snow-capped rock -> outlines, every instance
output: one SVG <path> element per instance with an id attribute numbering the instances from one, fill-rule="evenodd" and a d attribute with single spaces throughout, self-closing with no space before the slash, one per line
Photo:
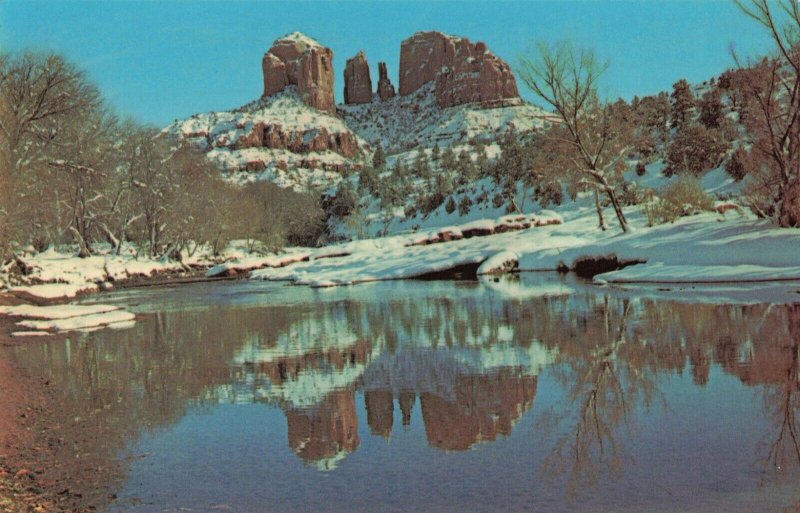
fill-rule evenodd
<path id="1" fill-rule="evenodd" d="M 331 49 L 323 46 L 311 38 L 299 32 L 294 32 L 276 40 L 263 58 L 262 67 L 264 78 L 264 95 L 269 96 L 279 92 L 289 85 L 295 85 L 300 96 L 305 103 L 320 110 L 331 112 L 335 111 L 333 88 L 334 81 L 333 70 L 333 53 Z"/>

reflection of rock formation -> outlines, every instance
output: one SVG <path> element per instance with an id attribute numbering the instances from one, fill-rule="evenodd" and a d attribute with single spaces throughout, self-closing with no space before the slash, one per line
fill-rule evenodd
<path id="1" fill-rule="evenodd" d="M 404 427 L 410 425 L 411 416 L 414 404 L 416 400 L 416 394 L 412 392 L 401 392 L 399 396 L 399 402 L 402 415 L 402 423 Z"/>
<path id="2" fill-rule="evenodd" d="M 323 470 L 332 470 L 338 462 L 348 454 L 356 450 L 360 442 L 358 435 L 354 388 L 331 392 L 322 403 L 311 409 L 286 410 L 289 447 L 303 460 Z"/>
<path id="3" fill-rule="evenodd" d="M 367 422 L 370 428 L 372 434 L 389 438 L 391 434 L 393 423 L 393 395 L 391 390 L 371 390 L 364 393 L 365 404 L 367 412 Z"/>
<path id="4" fill-rule="evenodd" d="M 510 435 L 513 427 L 525 411 L 531 407 L 536 394 L 537 376 L 520 375 L 511 369 L 505 369 L 496 374 L 461 376 L 457 377 L 455 401 L 450 401 L 430 393 L 423 394 L 421 398 L 422 412 L 429 444 L 435 447 L 446 450 L 466 450 L 479 441 L 493 441 L 500 435 Z"/>
<path id="5" fill-rule="evenodd" d="M 420 396 L 423 419 L 428 440 L 430 445 L 445 450 L 465 450 L 478 442 L 495 440 L 498 435 L 510 435 L 514 425 L 531 406 L 536 395 L 537 377 L 520 373 L 517 369 L 505 368 L 487 375 L 459 375 L 454 377 L 455 396 L 450 398 L 428 391 L 421 392 Z M 388 438 L 391 434 L 393 423 L 394 395 L 389 388 L 365 391 L 365 402 L 368 416 L 367 420 L 372 433 Z M 402 391 L 397 395 L 404 427 L 410 424 L 412 410 L 417 394 L 412 391 Z"/>
<path id="6" fill-rule="evenodd" d="M 364 340 L 359 340 L 352 345 L 341 349 L 334 348 L 324 352 L 311 352 L 300 355 L 295 355 L 264 362 L 253 362 L 253 370 L 259 374 L 266 375 L 273 384 L 279 386 L 291 381 L 297 380 L 303 373 L 318 372 L 324 369 L 330 372 L 341 372 L 348 366 L 366 363 L 372 351 L 372 344 Z"/>

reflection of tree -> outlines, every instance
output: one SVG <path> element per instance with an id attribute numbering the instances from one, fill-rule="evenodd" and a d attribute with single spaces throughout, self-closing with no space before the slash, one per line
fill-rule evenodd
<path id="1" fill-rule="evenodd" d="M 561 378 L 567 389 L 567 401 L 577 409 L 571 433 L 558 440 L 545 462 L 546 470 L 555 475 L 565 473 L 569 474 L 569 488 L 573 493 L 580 485 L 596 483 L 602 468 L 607 468 L 610 474 L 618 474 L 627 458 L 625 448 L 617 434 L 620 427 L 628 428 L 633 400 L 642 395 L 649 395 L 655 387 L 647 372 L 629 365 L 625 368 L 621 358 L 622 353 L 629 353 L 627 323 L 632 309 L 631 302 L 623 301 L 621 305 L 610 305 L 607 298 L 599 305 L 600 311 L 583 321 L 585 331 L 577 335 L 572 343 L 568 343 L 574 352 L 565 353 L 567 371 Z M 612 328 L 616 319 L 617 327 Z"/>
<path id="2" fill-rule="evenodd" d="M 787 316 L 783 319 L 779 312 L 772 312 L 771 318 L 762 324 L 763 342 L 751 354 L 747 365 L 743 366 L 742 380 L 749 380 L 751 384 L 760 383 L 766 384 L 764 392 L 764 404 L 767 415 L 775 429 L 765 455 L 762 471 L 762 481 L 766 480 L 770 470 L 781 472 L 791 467 L 800 465 L 800 433 L 797 426 L 800 409 L 800 398 L 798 394 L 800 387 L 800 305 L 793 305 L 785 310 Z"/>

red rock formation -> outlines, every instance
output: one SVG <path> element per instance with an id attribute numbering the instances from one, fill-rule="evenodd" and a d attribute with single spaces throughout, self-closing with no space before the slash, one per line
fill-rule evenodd
<path id="1" fill-rule="evenodd" d="M 238 149 L 262 147 L 273 149 L 286 149 L 295 153 L 319 152 L 329 150 L 348 158 L 356 155 L 359 151 L 358 141 L 353 133 L 348 131 L 338 132 L 329 132 L 326 127 L 312 128 L 302 131 L 287 131 L 279 124 L 266 124 L 262 122 L 253 123 L 251 131 L 247 134 L 238 138 L 232 149 Z"/>
<path id="2" fill-rule="evenodd" d="M 421 397 L 422 412 L 427 436 L 430 445 L 437 448 L 450 451 L 466 450 L 476 443 L 485 440 L 495 440 L 498 435 L 510 435 L 514 425 L 524 412 L 530 408 L 535 397 L 537 385 L 537 376 L 517 375 L 512 369 L 505 369 L 497 374 L 489 375 L 459 376 L 455 386 L 455 401 L 449 401 L 431 393 L 424 393 Z"/>
<path id="3" fill-rule="evenodd" d="M 386 101 L 395 96 L 395 89 L 388 77 L 386 62 L 379 62 L 379 78 L 377 92 L 381 101 Z"/>
<path id="4" fill-rule="evenodd" d="M 361 51 L 354 57 L 347 60 L 344 75 L 345 86 L 344 89 L 344 98 L 345 104 L 360 104 L 369 103 L 372 98 L 372 84 L 370 74 L 369 66 L 363 51 Z"/>
<path id="5" fill-rule="evenodd" d="M 289 85 L 296 85 L 299 96 L 309 105 L 323 111 L 336 112 L 333 93 L 333 54 L 330 49 L 322 46 L 312 39 L 302 34 L 295 32 L 275 41 L 262 60 L 262 68 L 264 75 L 264 95 L 268 96 L 277 93 Z"/>
<path id="6" fill-rule="evenodd" d="M 419 32 L 402 42 L 400 60 L 400 81 L 399 94 L 404 95 L 411 94 L 428 82 L 435 81 L 435 91 L 437 103 L 440 107 L 449 107 L 469 103 L 478 103 L 487 107 L 501 105 L 509 101 L 518 101 L 519 96 L 514 76 L 510 68 L 505 62 L 488 51 L 485 44 L 481 42 L 473 44 L 467 39 L 450 36 L 437 32 Z"/>

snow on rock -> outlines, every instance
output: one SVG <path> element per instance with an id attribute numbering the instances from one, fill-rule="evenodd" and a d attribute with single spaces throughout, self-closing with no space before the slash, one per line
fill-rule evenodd
<path id="1" fill-rule="evenodd" d="M 282 267 L 294 263 L 308 260 L 310 256 L 310 252 L 306 251 L 294 251 L 283 254 L 266 256 L 244 256 L 225 263 L 216 265 L 210 269 L 205 274 L 206 277 L 236 276 L 257 269 L 268 267 Z"/>
<path id="2" fill-rule="evenodd" d="M 61 318 L 38 320 L 27 320 L 18 322 L 17 325 L 37 331 L 48 331 L 59 332 L 80 330 L 103 327 L 119 323 L 129 323 L 135 319 L 135 314 L 117 309 L 115 310 L 98 313 Z"/>
<path id="3" fill-rule="evenodd" d="M 6 315 L 12 317 L 24 317 L 16 325 L 34 331 L 18 331 L 11 334 L 20 337 L 25 336 L 48 335 L 54 332 L 78 331 L 98 329 L 108 326 L 126 328 L 133 325 L 135 318 L 134 314 L 121 310 L 119 306 L 98 304 L 90 305 L 62 305 L 42 306 L 26 305 L 0 306 L 0 315 Z"/>
<path id="4" fill-rule="evenodd" d="M 12 287 L 9 292 L 22 299 L 31 300 L 35 302 L 43 301 L 47 302 L 74 298 L 81 294 L 99 291 L 99 285 L 92 283 L 66 284 L 64 283 L 52 283 L 27 286 Z"/>
<path id="5" fill-rule="evenodd" d="M 668 265 L 661 262 L 651 264 L 638 265 L 600 275 L 596 280 L 601 280 L 607 283 L 735 283 L 800 280 L 800 265 L 785 267 L 771 267 L 760 265 L 747 264 L 735 265 Z"/>
<path id="6" fill-rule="evenodd" d="M 541 127 L 552 118 L 543 109 L 524 103 L 519 105 L 486 109 L 476 105 L 463 105 L 444 109 L 437 105 L 433 82 L 429 82 L 413 93 L 405 96 L 395 96 L 383 101 L 376 97 L 371 103 L 356 105 L 340 105 L 339 110 L 348 126 L 361 137 L 373 145 L 380 143 L 388 153 L 395 153 L 419 147 L 430 148 L 436 145 L 443 147 L 466 143 L 473 140 L 496 141 L 511 129 L 520 134 Z"/>
<path id="7" fill-rule="evenodd" d="M 31 319 L 38 319 L 57 320 L 89 315 L 105 313 L 121 309 L 117 306 L 97 304 L 95 305 L 62 305 L 42 306 L 28 305 L 0 306 L 0 314 L 16 317 L 23 317 Z"/>
<path id="8" fill-rule="evenodd" d="M 509 250 L 505 250 L 494 255 L 485 260 L 479 267 L 477 271 L 477 275 L 492 274 L 503 274 L 511 271 L 517 268 L 519 263 L 519 256 L 514 252 Z"/>
<path id="9" fill-rule="evenodd" d="M 616 280 L 648 282 L 650 272 L 666 281 L 684 281 L 694 282 L 715 281 L 734 281 L 800 278 L 798 271 L 800 264 L 800 230 L 776 228 L 766 221 L 756 220 L 749 216 L 720 218 L 718 214 L 708 213 L 682 218 L 673 223 L 649 228 L 645 226 L 638 211 L 630 210 L 634 228 L 632 233 L 601 237 L 588 232 L 582 243 L 557 250 L 550 248 L 521 255 L 520 270 L 550 270 L 563 263 L 570 267 L 576 259 L 585 256 L 600 256 L 612 254 L 623 260 L 641 259 L 648 262 L 618 271 L 599 275 L 599 279 L 610 281 Z"/>
<path id="10" fill-rule="evenodd" d="M 234 110 L 196 114 L 186 120 L 176 120 L 161 132 L 177 140 L 184 140 L 207 153 L 207 157 L 234 180 L 241 182 L 256 179 L 273 181 L 281 186 L 302 189 L 310 185 L 322 187 L 338 183 L 341 179 L 341 173 L 361 169 L 370 152 L 368 144 L 356 135 L 335 113 L 318 110 L 304 103 L 295 86 L 290 85 L 275 94 L 264 97 Z"/>
<path id="11" fill-rule="evenodd" d="M 563 217 L 531 216 L 504 216 L 495 220 L 474 221 L 458 228 L 463 234 L 466 229 L 492 229 L 494 234 L 443 242 L 438 239 L 438 231 L 358 241 L 330 247 L 328 251 L 347 252 L 349 256 L 319 260 L 310 260 L 278 269 L 265 269 L 253 272 L 252 278 L 289 281 L 306 285 L 323 283 L 327 286 L 416 277 L 469 265 L 477 265 L 480 272 L 512 268 L 515 257 L 520 271 L 553 271 L 564 265 L 570 267 L 581 257 L 615 255 L 622 260 L 646 260 L 648 264 L 641 264 L 598 276 L 598 280 L 629 283 L 656 281 L 701 283 L 727 281 L 800 280 L 800 231 L 775 227 L 749 215 L 722 217 L 715 213 L 706 213 L 680 219 L 674 223 L 648 228 L 639 210 L 634 207 L 625 208 L 632 230 L 625 235 L 613 228 L 605 232 L 598 229 L 593 207 L 572 204 Z"/>

